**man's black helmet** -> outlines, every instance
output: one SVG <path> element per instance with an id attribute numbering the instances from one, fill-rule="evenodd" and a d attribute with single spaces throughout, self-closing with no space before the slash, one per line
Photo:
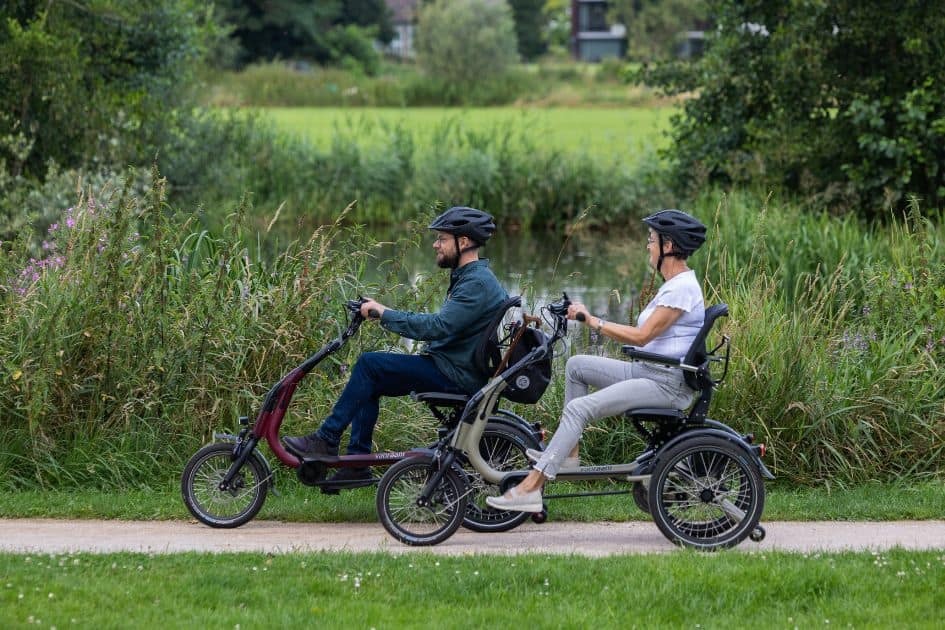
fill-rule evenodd
<path id="1" fill-rule="evenodd" d="M 489 214 L 480 210 L 468 207 L 452 207 L 437 217 L 428 227 L 429 229 L 459 236 L 466 236 L 480 245 L 485 244 L 493 234 L 496 228 L 493 217 Z"/>
<path id="2" fill-rule="evenodd" d="M 693 253 L 705 242 L 707 229 L 702 223 L 690 215 L 675 209 L 668 209 L 652 214 L 642 220 L 657 233 L 668 237 L 680 249 L 679 253 L 687 256 Z"/>

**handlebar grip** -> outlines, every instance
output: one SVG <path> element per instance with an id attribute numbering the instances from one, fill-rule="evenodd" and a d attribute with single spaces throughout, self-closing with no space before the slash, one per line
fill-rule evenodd
<path id="1" fill-rule="evenodd" d="M 584 313 L 578 313 L 576 316 L 576 320 L 580 322 L 585 322 L 586 320 Z"/>
<path id="2" fill-rule="evenodd" d="M 380 317 L 380 313 L 375 309 L 369 309 L 368 313 L 371 318 L 374 319 L 379 319 Z"/>

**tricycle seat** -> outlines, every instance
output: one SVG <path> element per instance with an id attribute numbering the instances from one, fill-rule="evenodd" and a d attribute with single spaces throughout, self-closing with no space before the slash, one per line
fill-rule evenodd
<path id="1" fill-rule="evenodd" d="M 413 400 L 434 406 L 464 407 L 471 396 L 464 394 L 457 394 L 437 392 L 426 392 L 420 393 L 414 392 L 410 394 Z"/>

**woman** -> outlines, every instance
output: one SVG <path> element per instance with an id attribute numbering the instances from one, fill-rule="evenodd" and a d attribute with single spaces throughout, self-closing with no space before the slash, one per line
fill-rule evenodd
<path id="1" fill-rule="evenodd" d="M 691 405 L 696 392 L 687 386 L 680 368 L 641 362 L 631 362 L 595 356 L 577 355 L 568 360 L 566 367 L 565 405 L 559 426 L 547 448 L 538 458 L 525 480 L 501 496 L 487 498 L 487 504 L 496 509 L 529 512 L 542 512 L 542 487 L 547 480 L 553 480 L 561 467 L 571 467 L 577 464 L 577 446 L 585 426 L 592 421 L 620 414 L 632 407 L 674 408 L 685 409 Z M 642 219 L 649 229 L 647 244 L 650 265 L 665 279 L 657 294 L 641 313 L 636 326 L 616 324 L 590 314 L 584 304 L 574 303 L 569 307 L 568 319 L 580 319 L 603 335 L 652 353 L 683 358 L 704 322 L 704 301 L 701 287 L 686 261 L 705 241 L 706 227 L 690 215 L 671 208 Z M 591 386 L 597 391 L 588 393 Z"/>

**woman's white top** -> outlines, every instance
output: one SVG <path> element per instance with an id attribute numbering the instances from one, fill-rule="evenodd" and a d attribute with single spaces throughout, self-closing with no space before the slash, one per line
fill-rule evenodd
<path id="1" fill-rule="evenodd" d="M 683 359 L 704 323 L 705 310 L 703 293 L 694 272 L 690 270 L 679 274 L 664 283 L 659 289 L 656 295 L 639 315 L 636 327 L 642 326 L 657 308 L 661 306 L 682 310 L 682 314 L 669 328 L 640 349 L 648 352 Z"/>

